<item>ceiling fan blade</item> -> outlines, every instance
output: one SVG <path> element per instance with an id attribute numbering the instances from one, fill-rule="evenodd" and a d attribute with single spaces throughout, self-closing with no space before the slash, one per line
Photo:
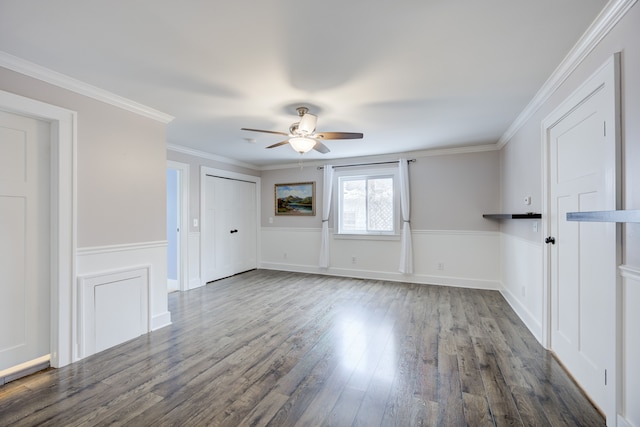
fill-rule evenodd
<path id="1" fill-rule="evenodd" d="M 306 113 L 302 117 L 298 125 L 298 131 L 303 134 L 306 135 L 312 134 L 315 130 L 317 122 L 318 117 L 312 114 Z"/>
<path id="2" fill-rule="evenodd" d="M 264 130 L 247 128 L 241 128 L 241 130 L 266 133 L 281 135 L 288 136 L 290 135 L 287 133 L 275 131 Z"/>
<path id="3" fill-rule="evenodd" d="M 313 137 L 327 140 L 340 139 L 359 139 L 363 138 L 363 133 L 343 132 L 322 132 L 315 135 Z"/>
<path id="4" fill-rule="evenodd" d="M 323 154 L 330 152 L 330 150 L 325 145 L 318 141 L 317 141 L 313 148 L 315 150 Z"/>
<path id="5" fill-rule="evenodd" d="M 274 148 L 290 143 L 288 142 L 290 141 L 286 140 L 271 145 L 265 148 L 268 148 L 266 149 Z"/>

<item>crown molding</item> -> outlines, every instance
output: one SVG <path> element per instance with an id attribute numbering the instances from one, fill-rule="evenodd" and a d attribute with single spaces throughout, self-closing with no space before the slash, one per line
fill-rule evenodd
<path id="1" fill-rule="evenodd" d="M 482 152 L 495 151 L 501 149 L 495 144 L 486 144 L 482 145 L 475 145 L 446 148 L 424 150 L 405 153 L 407 156 L 422 157 L 427 157 L 458 154 L 477 153 Z"/>
<path id="2" fill-rule="evenodd" d="M 179 153 L 185 154 L 197 157 L 220 162 L 235 166 L 241 167 L 258 171 L 262 169 L 259 166 L 243 162 L 233 159 L 210 153 L 199 150 L 176 144 L 169 143 L 167 146 L 167 150 L 173 151 Z"/>
<path id="3" fill-rule="evenodd" d="M 175 117 L 128 99 L 91 85 L 68 76 L 15 56 L 0 50 L 0 66 L 56 86 L 94 99 L 137 114 L 160 122 L 166 124 L 172 121 Z"/>
<path id="4" fill-rule="evenodd" d="M 615 26 L 638 0 L 611 0 L 600 13 L 582 36 L 520 114 L 499 139 L 497 143 L 498 148 L 503 148 L 517 132 L 556 91 L 602 40 Z"/>
<path id="5" fill-rule="evenodd" d="M 468 146 L 449 148 L 433 149 L 417 151 L 393 153 L 371 156 L 357 156 L 353 157 L 311 161 L 302 163 L 302 167 L 317 167 L 331 164 L 338 167 L 341 163 L 351 163 L 355 160 L 365 162 L 392 161 L 398 160 L 399 157 L 416 158 L 450 155 L 483 152 L 492 151 L 496 151 L 500 149 L 496 144 L 484 144 L 486 145 Z M 300 168 L 300 163 L 283 164 L 267 165 L 259 167 L 260 171 Z"/>

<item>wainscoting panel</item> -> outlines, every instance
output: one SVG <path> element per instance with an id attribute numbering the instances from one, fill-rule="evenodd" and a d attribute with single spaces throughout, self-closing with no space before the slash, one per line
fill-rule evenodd
<path id="1" fill-rule="evenodd" d="M 109 347 L 115 343 L 171 324 L 171 316 L 167 304 L 167 245 L 166 241 L 118 245 L 77 249 L 77 266 L 78 288 L 74 298 L 78 311 L 74 315 L 75 361 L 85 357 L 92 352 Z M 139 270 L 145 270 L 146 277 L 139 274 Z M 93 317 L 86 317 L 85 313 L 93 313 Z M 131 331 L 118 331 L 114 329 L 130 329 Z M 98 299 L 92 302 L 90 295 Z M 140 315 L 144 316 L 144 322 L 139 319 Z M 94 321 L 98 324 L 86 323 Z"/>
<path id="2" fill-rule="evenodd" d="M 149 267 L 89 276 L 83 276 L 78 278 L 79 286 L 78 292 L 80 303 L 79 329 L 80 333 L 80 357 L 85 357 L 139 336 L 149 331 L 148 301 L 149 289 Z"/>
<path id="3" fill-rule="evenodd" d="M 261 233 L 261 268 L 278 270 L 314 273 L 363 278 L 488 289 L 499 289 L 499 256 L 500 244 L 499 233 L 493 232 L 439 230 L 423 230 L 413 231 L 414 266 L 415 272 L 411 276 L 399 273 L 400 240 L 355 239 L 331 238 L 331 260 L 329 269 L 319 269 L 318 262 L 321 230 L 312 228 L 295 228 L 263 227 Z"/>
<path id="4" fill-rule="evenodd" d="M 537 339 L 542 342 L 543 293 L 543 244 L 506 234 L 502 234 L 501 239 L 502 275 L 502 287 L 501 292 L 514 310 Z"/>
<path id="5" fill-rule="evenodd" d="M 622 311 L 621 315 L 622 357 L 622 362 L 620 379 L 622 380 L 622 401 L 621 414 L 619 414 L 618 425 L 623 426 L 640 426 L 640 387 L 640 343 L 640 334 L 638 334 L 638 325 L 640 325 L 640 283 L 640 269 L 624 265 L 619 267 L 622 278 Z"/>
<path id="6" fill-rule="evenodd" d="M 188 289 L 193 289 L 202 286 L 200 272 L 200 232 L 190 232 L 188 235 L 188 252 L 187 256 L 188 262 Z"/>

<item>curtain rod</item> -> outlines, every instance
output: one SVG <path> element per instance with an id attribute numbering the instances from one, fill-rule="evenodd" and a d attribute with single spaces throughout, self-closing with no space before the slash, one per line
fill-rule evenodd
<path id="1" fill-rule="evenodd" d="M 398 160 L 396 161 L 372 162 L 368 163 L 351 164 L 343 165 L 339 165 L 333 166 L 333 168 L 350 167 L 362 166 L 375 165 L 390 164 L 397 163 L 400 161 Z M 416 162 L 416 159 L 408 159 L 407 161 L 408 165 L 410 163 Z M 325 166 L 318 166 L 317 169 L 319 170 L 323 170 Z"/>

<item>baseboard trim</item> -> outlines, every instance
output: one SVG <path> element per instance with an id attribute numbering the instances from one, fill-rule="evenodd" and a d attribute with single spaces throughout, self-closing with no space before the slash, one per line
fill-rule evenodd
<path id="1" fill-rule="evenodd" d="M 617 423 L 618 427 L 635 427 L 627 420 L 621 415 L 618 414 L 617 417 Z"/>
<path id="2" fill-rule="evenodd" d="M 532 315 L 510 291 L 502 286 L 500 286 L 500 291 L 503 296 L 509 305 L 515 312 L 529 330 L 540 343 L 544 345 L 542 342 L 542 326 L 540 322 L 536 320 L 535 316 Z"/>
<path id="3" fill-rule="evenodd" d="M 640 269 L 627 265 L 622 264 L 618 268 L 621 276 L 628 279 L 631 279 L 640 283 Z"/>
<path id="4" fill-rule="evenodd" d="M 166 312 L 153 316 L 151 320 L 151 331 L 154 331 L 170 325 L 172 324 L 171 319 L 171 313 L 167 310 Z"/>
<path id="5" fill-rule="evenodd" d="M 196 278 L 191 278 L 189 282 L 189 285 L 188 290 L 194 289 L 199 287 L 203 286 L 203 283 L 201 283 L 201 279 L 198 277 Z"/>
<path id="6" fill-rule="evenodd" d="M 50 367 L 50 355 L 46 355 L 35 359 L 4 370 L 0 372 L 0 386 L 10 382 L 32 374 Z"/>
<path id="7" fill-rule="evenodd" d="M 260 269 L 317 274 L 365 279 L 422 284 L 489 290 L 500 290 L 500 283 L 497 281 L 443 276 L 421 275 L 404 275 L 400 273 L 394 273 L 378 271 L 335 268 L 322 269 L 317 266 L 279 263 L 261 263 Z"/>

